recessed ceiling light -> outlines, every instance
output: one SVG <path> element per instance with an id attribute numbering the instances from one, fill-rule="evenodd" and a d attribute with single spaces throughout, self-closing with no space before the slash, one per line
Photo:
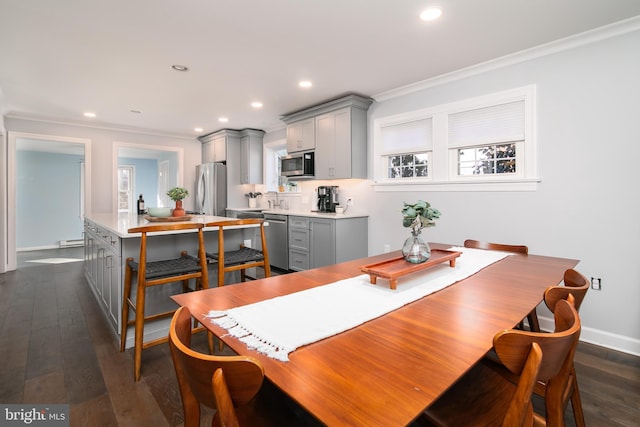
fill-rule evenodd
<path id="1" fill-rule="evenodd" d="M 430 8 L 425 10 L 420 13 L 420 19 L 424 21 L 431 21 L 439 18 L 442 14 L 442 10 L 438 8 Z"/>
<path id="2" fill-rule="evenodd" d="M 171 69 L 181 72 L 185 72 L 189 71 L 189 68 L 186 66 L 178 64 L 175 64 L 171 66 Z"/>
<path id="3" fill-rule="evenodd" d="M 263 103 L 258 101 L 255 101 L 251 103 L 251 105 L 252 107 L 258 109 L 263 107 Z"/>
<path id="4" fill-rule="evenodd" d="M 312 87 L 312 82 L 307 80 L 302 80 L 304 81 L 300 81 L 298 85 L 302 88 L 307 88 Z"/>
<path id="5" fill-rule="evenodd" d="M 226 117 L 220 117 L 219 116 L 218 121 L 222 123 L 226 123 L 230 120 Z"/>
<path id="6" fill-rule="evenodd" d="M 92 112 L 86 112 L 85 111 L 84 116 L 90 118 L 95 118 L 96 116 L 96 114 Z"/>
<path id="7" fill-rule="evenodd" d="M 198 132 L 203 132 L 203 128 L 197 127 L 193 129 L 195 130 L 193 131 Z"/>
<path id="8" fill-rule="evenodd" d="M 143 113 L 142 110 L 135 109 L 131 109 L 130 112 L 136 114 L 141 114 Z"/>

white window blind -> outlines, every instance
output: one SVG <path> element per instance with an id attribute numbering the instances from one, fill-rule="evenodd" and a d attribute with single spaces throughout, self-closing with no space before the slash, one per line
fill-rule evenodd
<path id="1" fill-rule="evenodd" d="M 433 145 L 432 126 L 432 118 L 427 118 L 418 120 L 382 126 L 380 130 L 381 134 L 381 148 L 382 154 L 397 153 L 408 153 L 420 151 L 432 150 Z"/>
<path id="2" fill-rule="evenodd" d="M 521 101 L 512 102 L 451 114 L 449 115 L 448 146 L 452 148 L 467 147 L 482 144 L 491 144 L 509 141 L 518 141 L 524 139 L 525 103 L 522 99 Z"/>

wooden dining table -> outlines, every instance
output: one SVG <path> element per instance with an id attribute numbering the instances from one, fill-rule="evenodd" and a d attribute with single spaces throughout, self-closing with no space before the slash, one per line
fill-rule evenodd
<path id="1" fill-rule="evenodd" d="M 310 270 L 174 296 L 175 302 L 188 308 L 194 316 L 237 353 L 254 357 L 262 363 L 267 378 L 322 423 L 331 426 L 401 426 L 409 424 L 491 349 L 493 336 L 501 330 L 512 328 L 542 301 L 544 289 L 561 283 L 565 270 L 575 267 L 577 260 L 535 255 L 513 254 L 452 285 L 357 327 L 300 348 L 290 354 L 288 363 L 275 360 L 253 350 L 204 317 L 211 310 L 225 310 L 308 289 L 362 274 L 360 267 L 399 256 L 398 251 Z M 432 248 L 447 249 L 452 245 L 434 244 Z"/>

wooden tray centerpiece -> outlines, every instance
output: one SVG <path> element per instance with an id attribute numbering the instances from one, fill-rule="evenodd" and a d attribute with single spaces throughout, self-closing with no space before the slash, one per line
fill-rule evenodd
<path id="1" fill-rule="evenodd" d="M 397 286 L 397 282 L 398 278 L 420 271 L 430 268 L 438 264 L 448 261 L 451 268 L 455 267 L 456 258 L 460 256 L 462 252 L 436 249 L 432 249 L 430 259 L 420 264 L 411 263 L 405 260 L 402 256 L 372 264 L 366 265 L 360 268 L 362 272 L 370 275 L 370 283 L 375 285 L 378 277 L 388 279 L 390 284 L 390 288 L 395 290 Z"/>

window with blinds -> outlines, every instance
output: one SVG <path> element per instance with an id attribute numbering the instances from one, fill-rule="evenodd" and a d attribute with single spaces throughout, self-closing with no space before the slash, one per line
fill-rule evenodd
<path id="1" fill-rule="evenodd" d="M 374 134 L 375 179 L 377 185 L 410 184 L 428 184 L 430 189 L 439 184 L 448 185 L 456 184 L 461 189 L 470 189 L 464 184 L 481 182 L 494 183 L 524 183 L 521 188 L 533 188 L 527 184 L 537 182 L 536 143 L 533 130 L 535 107 L 535 85 L 523 87 L 434 107 L 376 119 L 373 124 Z M 473 186 L 473 189 L 488 189 L 482 186 Z M 404 189 L 397 186 L 393 189 Z"/>
<path id="2" fill-rule="evenodd" d="M 432 118 L 426 118 L 417 120 L 387 124 L 380 129 L 381 141 L 381 151 L 384 155 L 383 160 L 386 166 L 386 178 L 391 180 L 415 178 L 427 178 L 429 174 L 429 159 L 433 146 Z"/>
<path id="3" fill-rule="evenodd" d="M 448 146 L 454 153 L 457 159 L 456 172 L 459 176 L 500 174 L 516 174 L 518 160 L 517 155 L 518 147 L 524 141 L 525 107 L 524 99 L 519 101 L 484 107 L 448 115 Z"/>

